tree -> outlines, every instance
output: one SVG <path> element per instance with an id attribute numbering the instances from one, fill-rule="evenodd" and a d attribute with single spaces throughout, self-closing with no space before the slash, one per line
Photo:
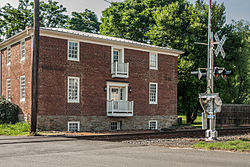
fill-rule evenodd
<path id="1" fill-rule="evenodd" d="M 0 37 L 5 39 L 10 37 L 23 30 L 28 26 L 28 27 L 32 27 L 33 25 L 33 4 L 34 3 L 29 0 L 19 0 L 19 4 L 17 8 L 15 8 L 8 3 L 0 9 Z M 47 3 L 43 1 L 40 2 L 40 26 L 43 27 L 66 27 L 66 23 L 68 18 L 69 17 L 63 13 L 66 12 L 66 8 L 65 8 L 61 5 L 59 5 L 57 1 L 48 0 Z"/>
<path id="2" fill-rule="evenodd" d="M 148 32 L 155 23 L 155 21 L 152 15 L 154 10 L 158 7 L 164 6 L 176 1 L 186 1 L 184 0 L 126 0 L 123 2 L 115 2 L 111 3 L 111 6 L 102 12 L 103 17 L 101 19 L 102 23 L 100 26 L 100 34 L 123 38 L 137 41 L 147 43 L 149 40 L 145 34 Z"/>
<path id="3" fill-rule="evenodd" d="M 85 11 L 81 13 L 76 12 L 72 12 L 72 16 L 68 21 L 68 27 L 69 29 L 81 31 L 93 33 L 97 33 L 99 32 L 99 28 L 100 22 L 99 24 L 98 19 L 95 13 L 87 9 L 85 9 Z"/>

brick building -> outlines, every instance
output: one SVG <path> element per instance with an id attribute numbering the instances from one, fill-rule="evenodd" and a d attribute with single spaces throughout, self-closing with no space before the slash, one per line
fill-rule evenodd
<path id="1" fill-rule="evenodd" d="M 171 126 L 177 120 L 177 66 L 178 56 L 184 52 L 164 47 L 159 47 L 128 40 L 100 35 L 76 31 L 57 28 L 40 28 L 40 48 L 38 80 L 38 128 L 45 130 L 70 130 L 91 131 L 114 130 L 159 129 Z M 18 105 L 21 109 L 19 116 L 20 120 L 29 120 L 31 111 L 31 92 L 33 29 L 28 29 L 0 43 L 1 57 L 1 94 L 9 100 Z"/>

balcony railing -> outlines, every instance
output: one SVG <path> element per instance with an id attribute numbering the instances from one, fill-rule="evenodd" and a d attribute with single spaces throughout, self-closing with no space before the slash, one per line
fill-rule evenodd
<path id="1" fill-rule="evenodd" d="M 118 101 L 108 100 L 107 103 L 107 116 L 122 117 L 133 116 L 133 101 Z"/>
<path id="2" fill-rule="evenodd" d="M 114 62 L 116 63 L 112 63 L 111 66 L 111 71 L 112 77 L 127 78 L 128 78 L 129 72 L 129 63 L 122 63 Z"/>

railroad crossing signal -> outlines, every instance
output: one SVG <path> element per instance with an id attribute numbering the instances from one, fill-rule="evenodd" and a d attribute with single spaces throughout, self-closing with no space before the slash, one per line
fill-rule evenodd
<path id="1" fill-rule="evenodd" d="M 220 51 L 224 60 L 225 56 L 225 53 L 223 48 L 222 47 L 224 44 L 226 40 L 226 38 L 224 34 L 221 40 L 219 40 L 218 34 L 217 36 L 217 32 L 214 36 L 216 41 L 218 45 L 214 53 L 215 53 L 216 57 L 217 57 Z"/>

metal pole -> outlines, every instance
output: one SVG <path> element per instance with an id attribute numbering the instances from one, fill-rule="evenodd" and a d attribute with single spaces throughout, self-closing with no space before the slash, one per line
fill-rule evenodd
<path id="1" fill-rule="evenodd" d="M 37 123 L 37 93 L 38 69 L 39 51 L 39 0 L 34 0 L 34 24 L 33 29 L 34 33 L 33 44 L 33 53 L 32 72 L 32 104 L 31 119 L 30 134 L 34 134 L 36 133 Z"/>

